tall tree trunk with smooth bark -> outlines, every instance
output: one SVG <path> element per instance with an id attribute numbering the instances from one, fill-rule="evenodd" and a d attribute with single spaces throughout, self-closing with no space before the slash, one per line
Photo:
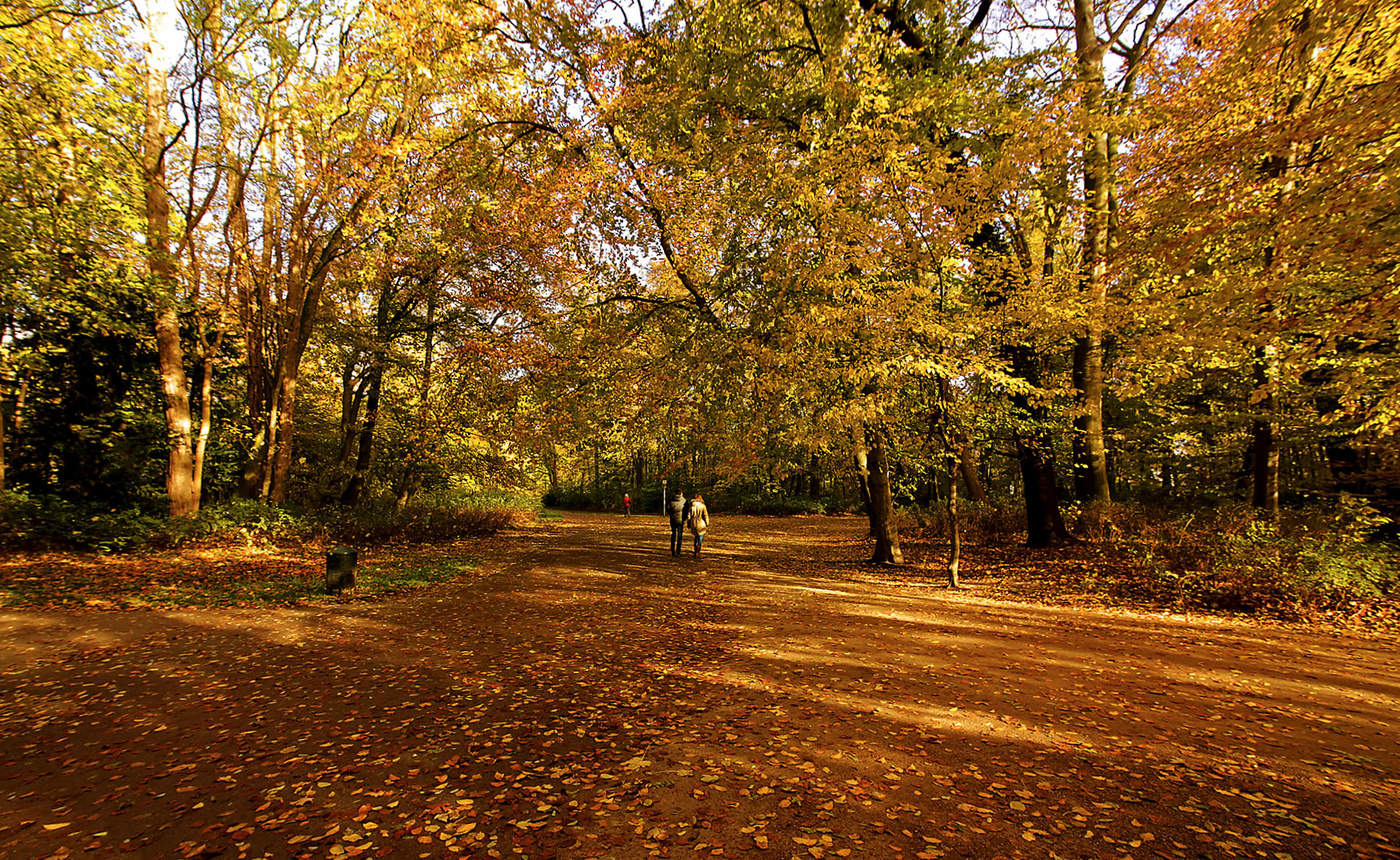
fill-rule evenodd
<path id="1" fill-rule="evenodd" d="M 1281 365 L 1278 346 L 1279 312 L 1271 293 L 1272 282 L 1283 280 L 1289 272 L 1289 261 L 1281 257 L 1276 240 L 1263 249 L 1262 269 L 1258 300 L 1262 337 L 1254 352 L 1252 406 L 1256 417 L 1252 422 L 1252 502 L 1271 520 L 1278 519 L 1280 504 L 1280 431 L 1278 417 Z M 1282 113 L 1286 118 L 1295 114 L 1312 88 L 1310 73 L 1314 44 L 1312 9 L 1305 5 L 1291 26 L 1293 56 L 1289 58 L 1298 84 L 1284 103 Z M 1287 150 L 1268 159 L 1263 169 L 1266 176 L 1280 184 L 1274 206 L 1275 218 L 1280 219 L 1294 193 L 1294 181 L 1289 175 L 1299 167 L 1299 145 L 1295 141 Z"/>
<path id="2" fill-rule="evenodd" d="M 1013 405 L 1032 423 L 1032 428 L 1018 431 L 1015 435 L 1016 451 L 1024 486 L 1024 499 L 1027 517 L 1028 544 L 1032 546 L 1046 546 L 1069 537 L 1059 507 L 1059 490 L 1053 451 L 1053 441 L 1043 428 L 1047 418 L 1045 407 L 1023 393 L 1012 398 Z M 1042 384 L 1041 361 L 1027 346 L 1013 349 L 1013 369 L 1018 376 L 1037 388 Z"/>
<path id="3" fill-rule="evenodd" d="M 188 380 L 184 367 L 184 355 L 181 341 L 175 265 L 170 246 L 169 202 L 166 186 L 165 161 L 167 113 L 169 109 L 168 73 L 158 40 L 168 16 L 153 2 L 147 12 L 144 124 L 142 159 L 145 198 L 147 266 L 155 307 L 155 331 L 159 372 L 163 396 L 168 454 L 166 485 L 171 517 L 190 517 L 198 512 L 199 500 L 194 474 L 194 451 Z"/>
<path id="4" fill-rule="evenodd" d="M 1087 304 L 1087 317 L 1082 334 L 1077 338 L 1074 353 L 1074 372 L 1079 392 L 1078 414 L 1075 419 L 1076 485 L 1086 499 L 1103 502 L 1111 500 L 1105 451 L 1103 411 L 1104 378 L 1103 359 L 1104 322 L 1107 299 L 1107 263 L 1109 248 L 1111 173 L 1109 136 L 1104 117 L 1104 56 L 1108 46 L 1099 39 L 1095 25 L 1093 0 L 1073 0 L 1077 76 L 1081 89 L 1081 101 L 1088 126 L 1083 144 L 1083 168 L 1085 204 L 1083 251 L 1083 283 Z"/>
<path id="5" fill-rule="evenodd" d="M 947 568 L 948 583 L 951 588 L 959 588 L 959 571 L 962 551 L 958 505 L 957 467 L 951 456 L 948 460 L 949 470 L 949 491 L 946 508 L 950 541 L 950 547 Z"/>
<path id="6" fill-rule="evenodd" d="M 989 498 L 978 469 L 978 458 L 974 449 L 968 444 L 962 444 L 958 453 L 958 461 L 959 471 L 962 477 L 970 498 L 979 504 L 986 504 Z"/>
<path id="7" fill-rule="evenodd" d="M 870 495 L 870 521 L 875 544 L 872 561 L 879 563 L 903 564 L 897 520 L 892 496 L 891 477 L 885 438 L 882 430 L 877 427 L 867 428 L 866 437 L 869 454 L 869 468 L 868 483 Z"/>
<path id="8" fill-rule="evenodd" d="M 853 456 L 855 466 L 858 489 L 862 507 L 862 512 L 866 514 L 870 524 L 870 536 L 874 535 L 874 524 L 870 486 L 869 455 L 863 441 L 858 441 Z"/>

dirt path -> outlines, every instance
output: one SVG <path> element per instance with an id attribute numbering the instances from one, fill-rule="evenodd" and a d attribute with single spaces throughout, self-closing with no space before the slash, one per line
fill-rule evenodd
<path id="1" fill-rule="evenodd" d="M 510 550 L 462 580 L 382 604 L 346 603 L 277 611 L 3 613 L 0 627 L 0 856 L 225 856 L 523 856 L 1214 857 L 1400 857 L 1400 651 L 1392 643 L 1150 616 L 1010 604 L 935 588 L 874 581 L 879 574 L 842 561 L 857 556 L 858 522 L 838 519 L 724 519 L 703 559 L 670 559 L 659 518 L 570 515 L 562 525 L 513 538 Z"/>

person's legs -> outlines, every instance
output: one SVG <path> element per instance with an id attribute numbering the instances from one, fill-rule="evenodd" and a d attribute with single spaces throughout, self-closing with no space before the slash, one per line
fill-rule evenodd
<path id="1" fill-rule="evenodd" d="M 673 556 L 678 556 L 681 554 L 683 535 L 682 525 L 671 524 L 671 552 Z"/>
<path id="2" fill-rule="evenodd" d="M 697 533 L 694 538 L 694 554 L 696 558 L 700 555 L 701 547 L 704 537 L 704 533 Z"/>

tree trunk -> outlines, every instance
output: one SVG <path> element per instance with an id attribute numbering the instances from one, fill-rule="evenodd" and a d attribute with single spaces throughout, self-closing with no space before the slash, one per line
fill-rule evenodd
<path id="1" fill-rule="evenodd" d="M 1263 249 L 1263 274 L 1258 291 L 1258 302 L 1264 335 L 1255 350 L 1253 369 L 1254 390 L 1251 398 L 1257 415 L 1252 425 L 1253 457 L 1253 504 L 1262 510 L 1268 519 L 1277 520 L 1279 513 L 1279 456 L 1278 391 L 1281 380 L 1281 370 L 1277 342 L 1280 315 L 1270 293 L 1271 281 L 1286 279 L 1290 263 L 1280 255 L 1276 240 Z M 1294 114 L 1312 87 L 1310 72 L 1314 50 L 1311 9 L 1305 6 L 1291 27 L 1297 78 L 1300 84 L 1289 97 L 1283 112 L 1286 117 Z M 1291 174 L 1298 164 L 1298 143 L 1293 142 L 1287 152 L 1279 153 L 1265 161 L 1264 172 L 1270 179 L 1282 180 L 1275 205 L 1274 218 L 1281 219 L 1294 189 Z"/>
<path id="2" fill-rule="evenodd" d="M 1104 319 L 1107 300 L 1107 262 L 1109 247 L 1111 176 L 1108 132 L 1103 120 L 1104 54 L 1107 46 L 1100 41 L 1094 24 L 1094 0 L 1074 0 L 1077 76 L 1082 89 L 1082 104 L 1089 127 L 1084 141 L 1083 164 L 1085 207 L 1083 259 L 1083 281 L 1088 307 L 1084 333 L 1077 339 L 1074 352 L 1075 375 L 1079 385 L 1079 415 L 1076 419 L 1076 476 L 1083 470 L 1083 488 L 1089 500 L 1110 502 L 1104 439 L 1103 404 L 1104 379 L 1103 366 Z"/>
<path id="3" fill-rule="evenodd" d="M 265 482 L 266 488 L 264 495 L 267 501 L 276 504 L 284 504 L 288 498 L 292 459 L 295 418 L 296 391 L 299 367 L 290 367 L 282 378 L 278 391 L 278 407 L 276 415 L 275 430 L 272 437 L 275 441 L 270 453 L 270 468 Z"/>
<path id="4" fill-rule="evenodd" d="M 378 416 L 383 374 L 383 366 L 376 355 L 375 362 L 369 373 L 368 388 L 365 404 L 365 418 L 358 434 L 358 443 L 354 471 L 340 499 L 342 505 L 354 507 L 361 501 L 366 478 L 372 458 L 373 442 Z"/>
<path id="5" fill-rule="evenodd" d="M 168 449 L 166 483 L 170 516 L 189 517 L 198 512 L 199 503 L 194 476 L 194 457 L 188 379 L 185 372 L 176 293 L 176 271 L 170 248 L 169 202 L 165 185 L 165 156 L 168 103 L 168 70 L 159 49 L 158 35 L 168 16 L 154 7 L 148 10 L 143 148 L 147 263 L 156 310 L 155 327 L 159 373 L 162 385 Z"/>
<path id="6" fill-rule="evenodd" d="M 956 468 L 950 457 L 949 464 L 949 492 L 946 506 L 950 541 L 950 547 L 947 571 L 949 588 L 959 588 L 959 571 L 961 552 L 960 525 L 958 515 L 958 500 Z"/>
<path id="7" fill-rule="evenodd" d="M 979 504 L 986 504 L 988 500 L 988 495 L 982 481 L 978 470 L 977 455 L 970 445 L 960 445 L 959 456 L 959 469 L 970 498 Z"/>
<path id="8" fill-rule="evenodd" d="M 871 561 L 878 563 L 903 564 L 902 555 L 892 493 L 888 460 L 883 432 L 877 428 L 868 428 L 866 434 L 869 457 L 870 522 L 876 543 Z"/>
<path id="9" fill-rule="evenodd" d="M 863 444 L 857 443 L 854 457 L 859 494 L 861 500 L 862 510 L 870 520 L 870 535 L 874 536 L 875 532 L 870 485 L 870 479 L 868 453 Z"/>
<path id="10" fill-rule="evenodd" d="M 0 492 L 4 492 L 7 488 L 7 460 L 6 455 L 8 442 L 6 432 L 8 419 L 3 392 L 0 392 Z"/>
<path id="11" fill-rule="evenodd" d="M 13 425 L 17 436 L 21 420 L 20 411 L 22 404 L 22 384 L 20 375 L 9 368 L 6 354 L 11 328 L 8 319 L 0 321 L 0 492 L 8 488 L 8 450 L 10 429 Z M 15 397 L 10 396 L 13 391 Z"/>
<path id="12" fill-rule="evenodd" d="M 340 441 L 335 464 L 329 471 L 322 497 L 327 502 L 340 500 L 344 489 L 333 490 L 346 475 L 353 476 L 352 460 L 357 456 L 358 450 L 360 415 L 370 384 L 369 374 L 356 378 L 355 371 L 361 355 L 357 352 L 348 357 L 341 376 L 341 394 Z"/>
<path id="13" fill-rule="evenodd" d="M 433 356 L 435 333 L 435 319 L 437 304 L 437 292 L 431 291 L 427 301 L 423 358 L 419 380 L 418 402 L 413 433 L 410 443 L 410 467 L 406 472 L 396 495 L 395 504 L 396 510 L 402 510 L 423 485 L 423 469 L 417 465 L 430 457 L 436 446 L 429 434 L 430 399 L 433 376 Z"/>
<path id="14" fill-rule="evenodd" d="M 1277 519 L 1279 512 L 1279 451 L 1275 389 L 1278 373 L 1276 352 L 1269 345 L 1256 348 L 1254 379 L 1257 401 L 1254 405 L 1257 415 L 1252 424 L 1252 465 L 1253 505 L 1262 510 L 1268 519 Z"/>
<path id="15" fill-rule="evenodd" d="M 263 421 L 254 411 L 255 446 L 244 471 L 240 494 L 280 504 L 287 499 L 293 454 L 296 395 L 301 360 L 308 346 L 319 314 L 321 297 L 331 264 L 338 257 L 343 239 L 343 223 L 335 227 L 315 254 L 297 254 L 304 262 L 295 264 L 287 276 L 287 295 L 280 313 L 276 313 L 276 333 L 260 332 L 255 337 L 275 336 L 280 343 L 277 368 L 270 390 L 270 408 Z M 347 221 L 356 219 L 365 201 L 362 197 L 353 207 Z M 257 410 L 259 406 L 250 396 L 250 409 Z"/>
<path id="16" fill-rule="evenodd" d="M 27 376 L 16 372 L 10 371 L 3 387 L 0 387 L 0 491 L 8 487 L 8 471 L 7 446 L 11 434 L 17 440 L 21 438 L 24 427 L 24 414 L 28 382 Z M 7 335 L 9 330 L 8 326 L 0 331 L 0 339 Z M 13 398 L 7 396 L 12 390 Z M 4 347 L 0 342 L 0 353 Z M 8 410 L 7 404 L 12 404 Z"/>
<path id="17" fill-rule="evenodd" d="M 558 494 L 560 485 L 559 480 L 558 459 L 558 455 L 552 443 L 544 449 L 542 460 L 545 466 L 549 482 L 549 492 L 552 494 Z"/>
<path id="18" fill-rule="evenodd" d="M 1053 459 L 1043 447 L 1044 439 L 1018 437 L 1016 441 L 1024 488 L 1028 536 L 1028 545 L 1037 547 L 1047 546 L 1066 536 L 1067 532 L 1058 508 L 1058 496 Z"/>
<path id="19" fill-rule="evenodd" d="M 248 365 L 246 400 L 252 444 L 242 475 L 239 492 L 244 497 L 268 501 L 281 398 L 280 362 L 272 353 L 272 347 L 283 334 L 279 330 L 285 314 L 277 312 L 270 285 L 275 278 L 274 249 L 282 244 L 280 178 L 278 167 L 281 134 L 278 120 L 270 121 L 263 159 L 267 177 L 263 184 L 263 229 L 259 273 L 241 284 L 240 305 Z M 241 228 L 249 265 L 252 260 L 246 215 L 240 206 L 232 218 L 231 225 L 235 233 Z M 246 195 L 245 176 L 239 179 L 240 193 L 237 198 L 241 204 Z"/>
<path id="20" fill-rule="evenodd" d="M 202 367 L 200 393 L 200 423 L 195 442 L 194 455 L 192 467 L 193 493 L 197 501 L 202 498 L 202 481 L 208 445 L 212 430 L 212 392 L 216 366 L 215 357 L 224 338 L 221 333 L 215 340 L 214 348 L 208 350 Z"/>
<path id="21" fill-rule="evenodd" d="M 1053 442 L 1043 430 L 1038 429 L 1028 432 L 1017 432 L 1015 442 L 1023 481 L 1027 519 L 1028 543 L 1032 546 L 1045 546 L 1068 536 L 1059 508 L 1059 494 L 1053 454 Z M 1012 353 L 1013 371 L 1037 389 L 1041 384 L 1040 360 L 1026 347 L 1018 347 Z M 1045 408 L 1032 402 L 1026 394 L 1019 394 L 1012 398 L 1012 404 L 1038 427 L 1043 427 L 1046 420 Z"/>

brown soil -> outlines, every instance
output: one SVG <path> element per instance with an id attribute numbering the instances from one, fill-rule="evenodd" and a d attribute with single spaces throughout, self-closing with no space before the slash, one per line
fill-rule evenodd
<path id="1" fill-rule="evenodd" d="M 994 599 L 986 585 L 955 592 L 852 562 L 864 553 L 857 519 L 717 519 L 703 558 L 671 559 L 659 518 L 570 514 L 563 523 L 483 545 L 487 562 L 470 576 L 382 603 L 335 601 L 304 608 L 161 611 L 0 612 L 0 856 L 240 856 L 819 857 L 1400 857 L 1400 652 L 1392 640 L 1081 607 L 1035 605 Z"/>

